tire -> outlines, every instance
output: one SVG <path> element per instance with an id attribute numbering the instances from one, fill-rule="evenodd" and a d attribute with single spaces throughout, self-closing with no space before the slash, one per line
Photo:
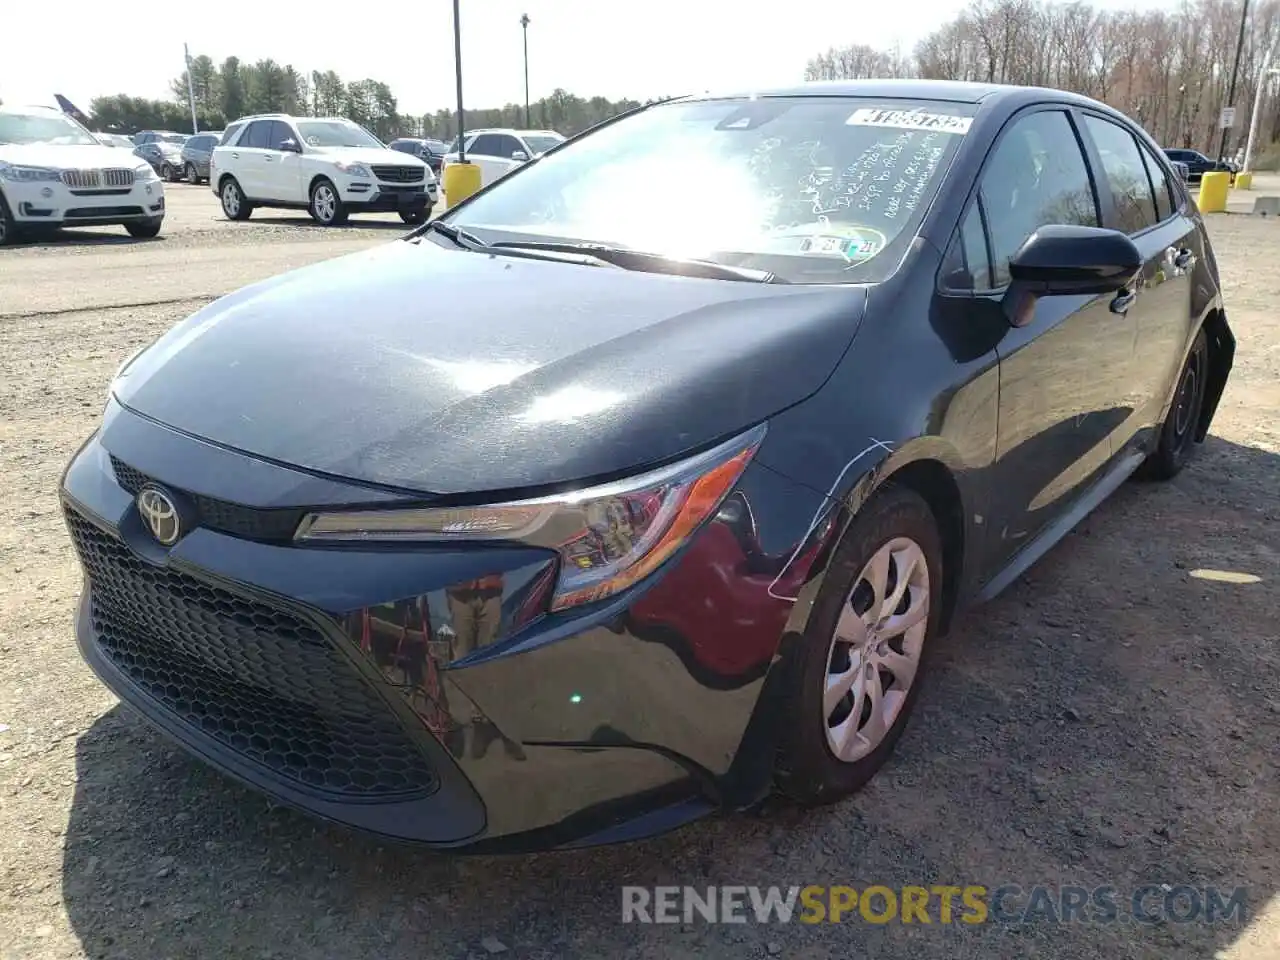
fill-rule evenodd
<path id="1" fill-rule="evenodd" d="M 176 178 L 174 168 L 167 163 L 162 163 L 160 170 L 160 176 L 163 181 L 170 183 L 174 183 Z"/>
<path id="2" fill-rule="evenodd" d="M 415 211 L 400 211 L 399 216 L 405 224 L 412 225 L 419 225 L 427 221 L 429 215 L 429 207 L 424 209 Z"/>
<path id="3" fill-rule="evenodd" d="M 227 177 L 221 184 L 219 194 L 224 215 L 230 220 L 237 221 L 248 220 L 254 209 L 252 204 L 247 201 L 237 181 L 231 177 Z"/>
<path id="4" fill-rule="evenodd" d="M 126 230 L 131 237 L 142 239 L 154 238 L 159 235 L 164 217 L 159 217 L 144 221 L 124 224 Z"/>
<path id="5" fill-rule="evenodd" d="M 1192 456 L 1197 443 L 1195 435 L 1203 407 L 1207 381 L 1209 355 L 1206 335 L 1202 328 L 1197 334 L 1178 379 L 1174 398 L 1164 423 L 1160 426 L 1158 445 L 1136 472 L 1141 479 L 1160 481 L 1169 480 L 1181 472 Z"/>
<path id="6" fill-rule="evenodd" d="M 185 169 L 185 178 L 187 183 L 194 185 L 198 185 L 201 181 L 197 168 L 194 164 L 188 163 Z"/>
<path id="7" fill-rule="evenodd" d="M 943 578 L 941 539 L 929 505 L 913 490 L 889 484 L 861 508 L 839 543 L 792 664 L 775 779 L 780 792 L 807 806 L 838 801 L 860 789 L 888 759 L 914 708 L 940 619 Z M 892 597 L 905 560 L 907 586 L 892 618 L 879 611 L 879 643 L 874 629 L 850 645 L 836 636 L 860 634 L 856 626 L 875 609 L 872 560 L 884 560 L 883 596 Z M 890 697 L 880 696 L 880 730 L 871 725 L 873 697 L 869 685 L 859 694 L 857 681 L 828 711 L 824 703 L 833 668 L 847 677 L 871 676 L 856 666 L 860 660 L 868 670 L 874 665 L 882 686 L 888 672 Z M 914 616 L 904 632 L 892 633 L 894 618 Z M 865 736 L 840 737 L 849 727 Z M 841 739 L 847 749 L 843 757 L 836 752 Z M 857 721 L 853 715 L 854 706 L 860 707 Z M 896 659 L 882 660 L 889 653 Z"/>
<path id="8" fill-rule="evenodd" d="M 4 197 L 0 194 L 0 247 L 14 243 L 17 239 L 19 231 L 18 227 L 10 212 Z"/>
<path id="9" fill-rule="evenodd" d="M 348 213 L 333 183 L 324 177 L 313 183 L 308 210 L 314 220 L 322 226 L 335 226 L 347 222 Z"/>

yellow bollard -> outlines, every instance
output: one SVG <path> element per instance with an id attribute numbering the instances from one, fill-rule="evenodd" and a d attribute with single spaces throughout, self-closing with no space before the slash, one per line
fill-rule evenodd
<path id="1" fill-rule="evenodd" d="M 1242 172 L 1236 174 L 1234 186 L 1236 189 L 1247 190 L 1251 190 L 1252 180 L 1252 172 Z"/>
<path id="2" fill-rule="evenodd" d="M 480 167 L 468 161 L 464 163 L 460 162 L 449 162 L 443 172 L 443 187 L 447 204 L 450 208 L 470 197 L 480 189 L 482 180 Z"/>
<path id="3" fill-rule="evenodd" d="M 1198 200 L 1198 208 L 1205 213 L 1224 212 L 1227 207 L 1228 194 L 1231 175 L 1227 172 L 1217 171 L 1203 174 L 1201 182 Z"/>

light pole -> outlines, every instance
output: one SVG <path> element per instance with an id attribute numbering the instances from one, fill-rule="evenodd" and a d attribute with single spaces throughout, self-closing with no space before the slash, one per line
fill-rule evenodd
<path id="1" fill-rule="evenodd" d="M 456 88 L 459 163 L 466 164 L 462 73 L 460 31 L 459 0 L 453 0 L 453 17 L 455 52 L 455 66 Z"/>
<path id="2" fill-rule="evenodd" d="M 1237 45 L 1231 78 L 1228 91 L 1226 107 L 1230 107 L 1234 105 L 1236 85 L 1246 29 L 1249 0 L 1244 0 Z M 1229 127 L 1223 126 L 1221 135 L 1219 151 L 1219 160 L 1224 158 Z"/>
<path id="3" fill-rule="evenodd" d="M 1251 117 L 1242 169 L 1246 172 L 1250 172 L 1256 141 L 1262 106 L 1272 75 L 1280 72 L 1271 66 L 1273 59 L 1280 48 L 1280 32 L 1278 32 L 1264 57 L 1259 75 Z"/>
<path id="4" fill-rule="evenodd" d="M 524 60 L 525 113 L 525 125 L 526 129 L 531 128 L 530 111 L 529 86 L 528 59 L 528 49 L 527 32 L 530 21 L 529 14 L 525 13 L 520 17 L 520 22 L 523 32 Z"/>

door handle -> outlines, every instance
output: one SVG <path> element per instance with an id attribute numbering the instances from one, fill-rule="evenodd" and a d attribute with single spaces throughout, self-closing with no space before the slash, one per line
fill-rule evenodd
<path id="1" fill-rule="evenodd" d="M 1173 266 L 1179 270 L 1186 270 L 1195 264 L 1196 260 L 1194 252 L 1188 248 L 1183 248 L 1177 252 L 1173 260 Z"/>
<path id="2" fill-rule="evenodd" d="M 233 153 L 232 155 L 233 159 L 239 159 L 240 157 L 239 153 Z"/>
<path id="3" fill-rule="evenodd" d="M 1125 315 L 1137 297 L 1136 291 L 1128 288 L 1122 288 L 1110 302 L 1110 311 L 1115 314 L 1121 315 Z"/>

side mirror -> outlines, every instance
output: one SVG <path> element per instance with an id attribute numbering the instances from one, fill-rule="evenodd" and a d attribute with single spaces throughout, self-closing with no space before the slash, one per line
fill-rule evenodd
<path id="1" fill-rule="evenodd" d="M 279 148 L 283 151 L 288 152 L 301 153 L 302 151 L 300 144 L 292 138 L 287 138 L 280 141 Z"/>
<path id="2" fill-rule="evenodd" d="M 512 152 L 511 156 L 511 160 L 523 162 L 529 160 L 528 155 L 523 151 L 517 150 Z"/>
<path id="3" fill-rule="evenodd" d="M 1115 230 L 1085 226 L 1049 225 L 1037 229 L 1009 261 L 1011 283 L 1004 300 L 1006 315 L 1013 326 L 1023 326 L 1032 319 L 1036 297 L 1048 295 L 1099 295 L 1123 290 L 1142 269 L 1143 258 L 1136 246 L 1126 235 Z"/>

